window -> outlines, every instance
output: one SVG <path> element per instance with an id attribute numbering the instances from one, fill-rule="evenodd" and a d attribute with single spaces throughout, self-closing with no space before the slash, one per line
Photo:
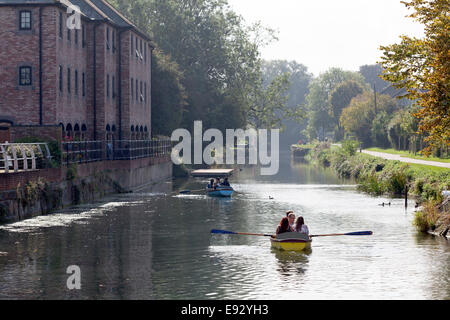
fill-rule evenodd
<path id="1" fill-rule="evenodd" d="M 69 28 L 67 28 L 67 39 L 70 43 L 71 39 L 71 29 Z"/>
<path id="2" fill-rule="evenodd" d="M 20 11 L 20 30 L 31 30 L 32 23 L 31 18 L 31 11 Z"/>
<path id="3" fill-rule="evenodd" d="M 141 61 L 143 59 L 142 55 L 143 49 L 143 43 L 141 38 L 140 43 L 140 55 Z"/>
<path id="4" fill-rule="evenodd" d="M 144 82 L 140 81 L 140 98 L 141 104 L 144 100 L 143 95 L 143 83 Z"/>
<path id="5" fill-rule="evenodd" d="M 144 100 L 146 104 L 147 102 L 147 84 L 145 81 L 144 86 Z"/>
<path id="6" fill-rule="evenodd" d="M 75 29 L 75 33 L 74 40 L 75 44 L 78 44 L 78 29 Z"/>
<path id="7" fill-rule="evenodd" d="M 75 95 L 78 95 L 78 72 L 79 71 L 75 70 L 75 75 L 74 73 L 75 79 L 74 78 L 75 83 L 74 85 L 75 89 Z"/>
<path id="8" fill-rule="evenodd" d="M 131 80 L 131 99 L 134 100 L 134 81 L 132 77 Z"/>
<path id="9" fill-rule="evenodd" d="M 112 34 L 112 49 L 113 53 L 114 53 L 116 49 L 115 44 L 115 33 L 113 29 Z"/>
<path id="10" fill-rule="evenodd" d="M 140 57 L 139 56 L 138 47 L 138 40 L 136 37 L 135 42 L 135 48 L 136 58 Z"/>
<path id="11" fill-rule="evenodd" d="M 112 97 L 114 100 L 115 96 L 115 77 L 113 74 L 112 79 Z"/>
<path id="12" fill-rule="evenodd" d="M 107 81 L 106 85 L 107 89 L 106 87 L 106 93 L 107 97 L 109 97 L 110 89 L 110 77 L 108 73 L 107 77 Z"/>
<path id="13" fill-rule="evenodd" d="M 133 53 L 133 35 L 131 35 L 131 47 L 130 45 L 131 51 L 131 56 Z"/>
<path id="14" fill-rule="evenodd" d="M 60 92 L 63 92 L 63 68 L 60 64 L 59 69 L 59 88 Z"/>
<path id="15" fill-rule="evenodd" d="M 110 32 L 108 27 L 106 30 L 106 46 L 109 51 L 110 48 Z"/>
<path id="16" fill-rule="evenodd" d="M 85 86 L 85 74 L 83 71 L 82 76 L 82 96 L 84 97 L 86 95 Z"/>
<path id="17" fill-rule="evenodd" d="M 139 88 L 138 87 L 139 83 L 137 79 L 136 80 L 136 89 L 135 87 L 136 91 L 136 103 L 138 100 L 138 90 Z"/>
<path id="18" fill-rule="evenodd" d="M 84 48 L 86 44 L 86 30 L 84 25 L 82 25 L 82 47 Z"/>
<path id="19" fill-rule="evenodd" d="M 71 91 L 71 70 L 69 67 L 67 70 L 67 88 L 69 94 Z"/>
<path id="20" fill-rule="evenodd" d="M 63 15 L 61 11 L 59 14 L 59 36 L 62 40 L 63 36 Z"/>
<path id="21" fill-rule="evenodd" d="M 147 59 L 147 44 L 144 44 L 144 60 L 146 63 Z"/>
<path id="22" fill-rule="evenodd" d="M 29 66 L 24 66 L 19 68 L 19 84 L 22 86 L 31 86 L 32 84 L 32 68 Z"/>

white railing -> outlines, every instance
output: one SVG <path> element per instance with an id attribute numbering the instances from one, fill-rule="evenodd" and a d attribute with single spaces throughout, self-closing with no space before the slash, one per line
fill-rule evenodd
<path id="1" fill-rule="evenodd" d="M 52 158 L 47 143 L 7 143 L 0 144 L 0 172 L 8 173 L 11 171 L 15 172 L 35 170 L 42 167 L 41 163 L 42 161 L 49 162 Z"/>

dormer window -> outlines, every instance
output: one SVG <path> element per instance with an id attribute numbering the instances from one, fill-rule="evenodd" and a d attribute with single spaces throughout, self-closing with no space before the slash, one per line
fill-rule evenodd
<path id="1" fill-rule="evenodd" d="M 31 11 L 20 11 L 20 24 L 19 26 L 20 30 L 31 30 L 32 24 L 31 15 Z"/>

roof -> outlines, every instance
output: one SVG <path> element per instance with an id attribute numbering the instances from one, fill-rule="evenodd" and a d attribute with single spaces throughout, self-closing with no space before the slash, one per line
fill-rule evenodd
<path id="1" fill-rule="evenodd" d="M 79 7 L 82 14 L 92 20 L 106 21 L 116 26 L 123 28 L 131 28 L 145 38 L 150 41 L 150 37 L 144 32 L 137 28 L 136 25 L 129 20 L 105 0 L 0 0 L 0 6 L 11 5 L 63 5 L 67 7 L 72 4 Z"/>

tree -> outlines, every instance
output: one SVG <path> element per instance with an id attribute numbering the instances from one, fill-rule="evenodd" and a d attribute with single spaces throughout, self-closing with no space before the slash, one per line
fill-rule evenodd
<path id="1" fill-rule="evenodd" d="M 371 65 L 366 65 L 360 66 L 359 70 L 360 74 L 364 77 L 365 81 L 373 88 L 374 84 L 377 92 L 381 92 L 384 89 L 390 85 L 390 83 L 383 80 L 380 76 L 382 75 L 383 69 L 381 65 L 379 64 L 375 64 Z"/>
<path id="2" fill-rule="evenodd" d="M 135 1 L 113 0 L 115 5 L 135 22 L 139 28 L 152 35 L 158 48 L 176 62 L 184 76 L 180 81 L 185 90 L 187 103 L 181 124 L 184 128 L 192 128 L 194 120 L 203 120 L 204 127 L 225 128 L 240 128 L 247 126 L 247 116 L 254 105 L 254 90 L 261 82 L 261 62 L 259 50 L 260 46 L 274 38 L 272 31 L 257 24 L 246 26 L 242 17 L 232 11 L 225 0 L 139 0 Z"/>
<path id="3" fill-rule="evenodd" d="M 151 91 L 152 108 L 151 112 L 152 118 L 152 135 L 165 135 L 170 136 L 174 129 L 179 128 L 182 121 L 183 113 L 186 112 L 187 98 L 185 90 L 181 82 L 183 78 L 183 74 L 176 63 L 168 56 L 163 54 L 157 47 L 153 52 L 152 61 L 152 77 L 158 81 L 153 81 Z"/>
<path id="4" fill-rule="evenodd" d="M 331 108 L 330 113 L 334 121 L 337 128 L 335 132 L 335 139 L 338 141 L 342 139 L 344 134 L 339 120 L 342 113 L 342 110 L 348 106 L 353 98 L 357 96 L 363 92 L 363 87 L 355 81 L 351 80 L 340 83 L 330 94 L 329 103 Z"/>
<path id="5" fill-rule="evenodd" d="M 430 154 L 433 148 L 439 147 L 443 144 L 450 147 L 450 60 L 448 54 L 450 50 L 450 36 L 448 28 L 450 24 L 449 5 L 449 0 L 413 0 L 409 2 L 401 1 L 409 9 L 415 10 L 409 17 L 413 18 L 424 25 L 425 37 L 421 39 L 413 38 L 403 35 L 399 44 L 379 47 L 383 52 L 381 63 L 384 69 L 383 79 L 394 83 L 397 88 L 404 88 L 407 92 L 405 96 L 409 99 L 416 100 L 421 109 L 414 115 L 419 119 L 419 131 L 428 135 L 425 140 L 429 145 L 422 151 L 426 154 Z"/>
<path id="6" fill-rule="evenodd" d="M 310 140 L 311 140 L 317 137 L 325 138 L 326 132 L 333 130 L 335 125 L 338 121 L 333 119 L 330 113 L 331 108 L 330 103 L 330 96 L 334 89 L 340 84 L 345 81 L 352 80 L 358 83 L 363 87 L 367 87 L 362 76 L 356 72 L 347 71 L 337 68 L 333 68 L 322 74 L 311 82 L 309 93 L 306 98 L 309 119 L 308 126 L 306 130 Z"/>
<path id="7" fill-rule="evenodd" d="M 301 108 L 287 108 L 287 102 L 289 98 L 287 93 L 291 85 L 289 79 L 291 74 L 287 73 L 277 77 L 265 88 L 262 82 L 254 88 L 252 96 L 252 103 L 248 113 L 248 118 L 249 124 L 256 128 L 283 128 L 283 120 L 288 118 L 300 121 L 304 115 Z"/>
<path id="8" fill-rule="evenodd" d="M 262 65 L 263 81 L 264 87 L 269 86 L 272 81 L 278 77 L 289 74 L 288 80 L 289 78 L 290 85 L 286 93 L 288 98 L 286 102 L 289 109 L 293 112 L 302 108 L 305 102 L 305 99 L 309 89 L 308 88 L 313 76 L 307 71 L 307 67 L 294 61 L 278 60 L 274 60 L 272 61 L 263 61 Z M 284 129 L 280 134 L 280 146 L 287 147 L 295 143 L 300 139 L 306 140 L 304 136 L 300 133 L 306 128 L 305 118 L 295 120 L 290 118 L 284 118 L 281 123 Z"/>
<path id="9" fill-rule="evenodd" d="M 382 111 L 377 114 L 372 122 L 371 126 L 370 135 L 371 139 L 375 146 L 385 148 L 389 147 L 389 143 L 390 141 L 388 137 L 388 126 L 393 116 L 384 111 Z"/>
<path id="10" fill-rule="evenodd" d="M 371 132 L 373 122 L 377 115 L 383 112 L 387 114 L 392 114 L 398 107 L 396 100 L 387 95 L 379 95 L 377 101 L 377 113 L 375 113 L 375 104 L 372 92 L 366 91 L 365 92 L 352 99 L 348 107 L 343 110 L 340 119 L 341 124 L 347 134 L 354 135 L 366 146 L 370 145 L 372 142 Z"/>

